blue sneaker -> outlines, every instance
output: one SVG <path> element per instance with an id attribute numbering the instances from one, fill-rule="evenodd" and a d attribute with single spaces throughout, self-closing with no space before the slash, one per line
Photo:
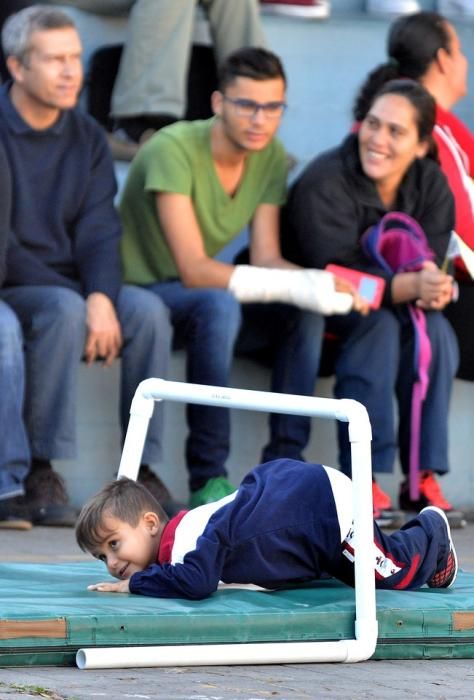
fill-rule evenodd
<path id="1" fill-rule="evenodd" d="M 450 548 L 447 558 L 444 562 L 440 564 L 432 576 L 427 582 L 427 585 L 432 588 L 449 588 L 454 584 L 458 570 L 458 564 L 457 557 L 451 536 L 449 523 L 446 514 L 440 508 L 433 506 L 428 506 L 421 511 L 420 514 L 427 511 L 432 511 L 438 514 L 444 522 L 449 540 Z"/>

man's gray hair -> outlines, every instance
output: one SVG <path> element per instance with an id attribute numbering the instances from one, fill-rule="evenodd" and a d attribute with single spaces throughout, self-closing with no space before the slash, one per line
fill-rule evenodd
<path id="1" fill-rule="evenodd" d="M 13 56 L 17 58 L 20 63 L 25 63 L 26 57 L 31 47 L 30 43 L 32 32 L 54 29 L 60 29 L 68 27 L 75 28 L 75 24 L 72 18 L 65 12 L 57 8 L 53 8 L 46 5 L 36 5 L 24 9 L 10 16 L 6 21 L 3 27 L 2 34 L 2 45 L 5 56 Z"/>

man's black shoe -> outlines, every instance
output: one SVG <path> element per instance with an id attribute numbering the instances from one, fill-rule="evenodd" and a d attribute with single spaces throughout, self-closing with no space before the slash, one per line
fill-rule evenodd
<path id="1" fill-rule="evenodd" d="M 22 501 L 29 511 L 34 525 L 51 526 L 74 526 L 77 518 L 78 512 L 70 503 L 63 479 L 58 473 L 54 471 L 50 462 L 45 460 L 33 460 L 31 471 L 25 481 L 25 494 Z"/>
<path id="2" fill-rule="evenodd" d="M 18 497 L 0 500 L 0 529 L 7 529 L 28 530 L 32 528 L 32 518 L 28 508 L 20 502 L 21 497 Z"/>

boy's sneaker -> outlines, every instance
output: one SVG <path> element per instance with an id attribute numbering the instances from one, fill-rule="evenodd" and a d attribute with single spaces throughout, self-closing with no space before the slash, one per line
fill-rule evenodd
<path id="1" fill-rule="evenodd" d="M 376 15 L 391 15 L 389 16 L 397 15 L 412 14 L 421 10 L 420 4 L 415 0 L 367 0 L 367 12 Z"/>
<path id="2" fill-rule="evenodd" d="M 191 493 L 189 505 L 191 509 L 203 505 L 217 501 L 236 491 L 236 487 L 231 484 L 225 477 L 215 477 L 208 480 L 204 486 L 197 490 Z"/>
<path id="3" fill-rule="evenodd" d="M 331 6 L 329 0 L 260 0 L 263 11 L 276 14 L 313 19 L 327 19 L 330 15 Z"/>
<path id="4" fill-rule="evenodd" d="M 31 518 L 34 525 L 51 526 L 74 526 L 77 518 L 77 511 L 70 503 L 63 479 L 58 473 L 54 471 L 50 462 L 45 460 L 33 460 L 32 467 L 25 481 L 25 496 L 19 499 L 31 514 Z"/>
<path id="5" fill-rule="evenodd" d="M 163 508 L 168 517 L 173 517 L 180 511 L 187 508 L 186 506 L 175 501 L 167 487 L 163 482 L 152 470 L 148 465 L 141 465 L 140 468 L 137 481 L 143 485 L 147 489 Z"/>
<path id="6" fill-rule="evenodd" d="M 400 508 L 404 510 L 419 512 L 424 507 L 433 506 L 438 508 L 445 512 L 450 523 L 451 527 L 464 527 L 466 524 L 462 511 L 454 510 L 451 503 L 444 497 L 439 484 L 433 472 L 429 471 L 420 472 L 419 495 L 419 499 L 415 501 L 410 498 L 408 481 L 403 482 L 400 487 L 399 502 Z"/>
<path id="7" fill-rule="evenodd" d="M 450 527 L 448 520 L 444 511 L 439 508 L 432 506 L 428 506 L 421 511 L 420 514 L 427 511 L 432 511 L 438 514 L 440 518 L 444 521 L 449 541 L 450 546 L 447 558 L 441 563 L 438 566 L 432 577 L 427 581 L 427 585 L 432 588 L 449 588 L 454 584 L 458 570 L 458 565 L 457 556 L 451 536 Z"/>
<path id="8" fill-rule="evenodd" d="M 393 508 L 391 499 L 389 495 L 383 491 L 379 484 L 373 479 L 372 484 L 373 512 L 373 516 L 379 527 L 383 528 L 396 529 L 400 528 L 404 523 L 405 519 L 403 514 L 401 511 L 395 510 Z"/>
<path id="9" fill-rule="evenodd" d="M 439 13 L 448 17 L 459 18 L 474 18 L 474 4 L 473 0 L 438 0 L 438 9 Z"/>

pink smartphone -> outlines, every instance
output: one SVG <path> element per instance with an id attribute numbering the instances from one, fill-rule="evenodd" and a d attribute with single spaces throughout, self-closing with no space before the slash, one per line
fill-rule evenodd
<path id="1" fill-rule="evenodd" d="M 371 309 L 377 309 L 380 307 L 385 287 L 385 280 L 378 276 L 334 264 L 328 264 L 325 269 L 337 276 L 345 279 L 352 283 L 361 297 L 367 301 Z"/>

